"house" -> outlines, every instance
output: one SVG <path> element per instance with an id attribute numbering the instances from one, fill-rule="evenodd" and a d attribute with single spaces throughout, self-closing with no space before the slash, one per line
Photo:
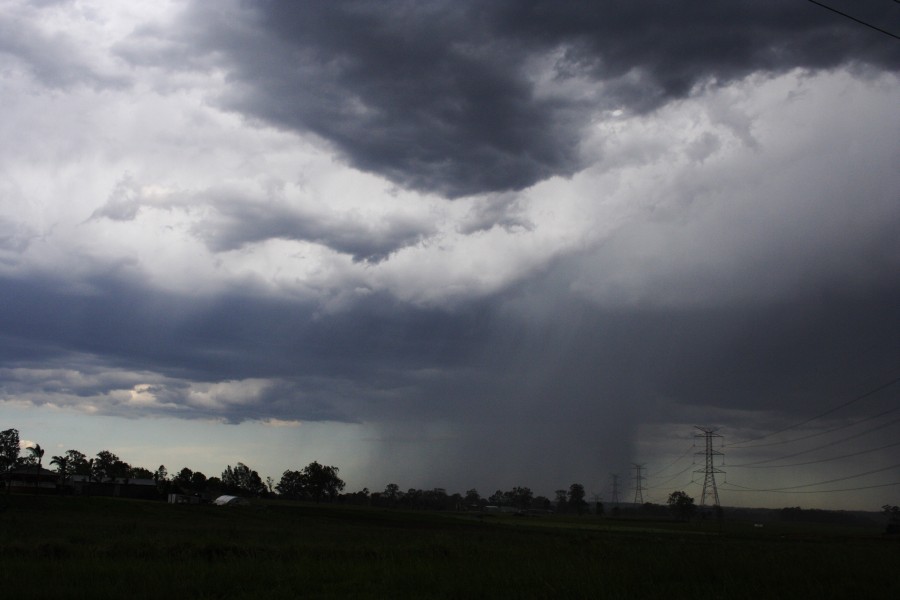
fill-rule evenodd
<path id="1" fill-rule="evenodd" d="M 70 475 L 65 484 L 68 492 L 79 495 L 106 496 L 140 499 L 155 499 L 160 496 L 154 479 L 126 478 L 117 478 L 109 479 L 99 482 L 94 481 L 87 475 Z"/>
<path id="2" fill-rule="evenodd" d="M 29 465 L 15 468 L 7 472 L 3 476 L 4 487 L 8 487 L 10 492 L 51 493 L 57 493 L 58 474 L 54 472 L 35 465 Z"/>

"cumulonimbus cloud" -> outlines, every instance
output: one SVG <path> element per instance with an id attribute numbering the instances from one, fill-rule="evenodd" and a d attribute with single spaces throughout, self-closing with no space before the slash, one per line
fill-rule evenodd
<path id="1" fill-rule="evenodd" d="M 289 130 L 314 133 L 330 143 L 354 167 L 379 174 L 402 186 L 452 197 L 525 188 L 551 176 L 569 176 L 584 166 L 579 146 L 589 122 L 604 110 L 619 109 L 642 113 L 687 96 L 703 86 L 727 84 L 755 72 L 780 73 L 794 68 L 825 69 L 850 63 L 892 70 L 900 69 L 900 47 L 888 37 L 806 3 L 787 3 L 776 0 L 678 4 L 653 0 L 595 3 L 539 0 L 528 2 L 259 2 L 225 10 L 219 5 L 196 2 L 180 26 L 204 56 L 229 73 L 229 91 L 217 99 L 220 105 Z M 851 3 L 855 13 L 878 24 L 897 18 L 897 5 Z M 148 60 L 131 52 L 131 60 Z"/>

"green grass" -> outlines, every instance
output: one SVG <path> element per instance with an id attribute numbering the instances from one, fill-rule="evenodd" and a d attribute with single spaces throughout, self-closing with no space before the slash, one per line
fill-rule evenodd
<path id="1" fill-rule="evenodd" d="M 702 524 L 603 520 L 590 517 L 518 518 L 504 515 L 479 518 L 463 514 L 415 512 L 274 502 L 247 507 L 189 506 L 102 498 L 12 497 L 0 517 L 0 568 L 3 590 L 27 598 L 499 598 L 900 598 L 900 544 L 873 530 L 781 525 L 757 529 L 746 523 Z"/>

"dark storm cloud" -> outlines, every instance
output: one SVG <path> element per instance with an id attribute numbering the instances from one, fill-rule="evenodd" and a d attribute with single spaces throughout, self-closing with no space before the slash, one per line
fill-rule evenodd
<path id="1" fill-rule="evenodd" d="M 195 3 L 183 25 L 184 36 L 228 71 L 230 89 L 220 101 L 229 108 L 290 130 L 313 132 L 331 143 L 353 166 L 382 175 L 403 186 L 453 197 L 493 191 L 521 189 L 553 175 L 568 176 L 580 169 L 579 142 L 593 115 L 614 107 L 642 113 L 691 94 L 698 86 L 726 84 L 756 72 L 778 73 L 795 68 L 824 69 L 852 63 L 895 71 L 900 65 L 900 47 L 893 39 L 808 3 L 775 0 L 677 3 L 646 0 L 621 2 L 277 2 L 257 2 L 229 12 L 211 3 Z M 886 28 L 897 24 L 900 7 L 890 2 L 852 2 L 836 6 Z M 542 59 L 551 79 L 540 87 L 536 82 Z M 133 48 L 125 53 L 135 63 L 150 60 Z M 560 92 L 567 85 L 579 91 Z"/>
<path id="2" fill-rule="evenodd" d="M 209 416 L 192 405 L 186 386 L 191 382 L 266 380 L 264 384 L 215 407 L 214 415 L 232 421 L 266 417 L 354 421 L 399 404 L 423 381 L 422 371 L 458 368 L 484 333 L 482 311 L 455 315 L 400 307 L 390 299 L 368 295 L 365 305 L 345 313 L 320 316 L 317 304 L 254 297 L 236 290 L 205 302 L 152 290 L 126 277 L 107 274 L 91 278 L 76 290 L 61 288 L 55 280 L 4 278 L 0 287 L 2 344 L 0 350 L 4 371 L 4 397 L 11 398 L 26 391 L 84 396 L 150 383 L 164 402 L 189 408 L 184 416 Z M 29 370 L 54 371 L 48 382 L 27 376 Z M 60 380 L 54 364 L 65 364 L 69 373 Z M 118 379 L 104 370 L 124 373 Z"/>

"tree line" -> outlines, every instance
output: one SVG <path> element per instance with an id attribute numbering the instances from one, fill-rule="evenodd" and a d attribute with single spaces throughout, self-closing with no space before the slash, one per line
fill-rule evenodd
<path id="1" fill-rule="evenodd" d="M 228 465 L 220 476 L 209 476 L 186 467 L 171 474 L 163 464 L 153 470 L 131 465 L 109 450 L 102 450 L 93 457 L 89 457 L 79 450 L 71 449 L 60 455 L 51 457 L 48 462 L 58 476 L 58 484 L 64 486 L 76 479 L 90 484 L 127 483 L 137 480 L 152 481 L 159 495 L 164 497 L 170 493 L 201 495 L 233 494 L 256 497 L 280 495 L 291 499 L 332 500 L 344 489 L 345 484 L 338 475 L 338 467 L 321 465 L 316 460 L 299 471 L 286 470 L 278 484 L 270 476 L 263 480 L 257 471 L 239 461 L 235 466 Z M 27 447 L 23 456 L 18 429 L 0 430 L 0 474 L 8 484 L 13 473 L 18 469 L 43 468 L 45 452 L 39 444 Z"/>
<path id="2" fill-rule="evenodd" d="M 109 450 L 101 450 L 92 458 L 73 448 L 63 454 L 51 457 L 49 461 L 63 486 L 76 476 L 82 481 L 99 484 L 112 482 L 125 483 L 135 480 L 152 480 L 160 497 L 173 493 L 205 496 L 228 494 L 256 497 L 280 497 L 285 499 L 336 502 L 396 508 L 446 510 L 482 510 L 492 506 L 502 510 L 523 511 L 548 511 L 576 514 L 592 513 L 604 515 L 604 505 L 597 498 L 592 506 L 588 503 L 584 486 L 575 482 L 566 489 L 555 490 L 553 499 L 536 494 L 528 487 L 516 486 L 508 490 L 498 490 L 484 498 L 475 488 L 467 490 L 465 494 L 449 493 L 441 487 L 428 490 L 411 488 L 403 492 L 396 483 L 389 483 L 381 492 L 371 492 L 366 488 L 357 492 L 342 494 L 346 484 L 339 476 L 339 467 L 319 464 L 316 460 L 299 470 L 285 470 L 278 483 L 271 477 L 262 478 L 257 471 L 242 462 L 227 466 L 220 476 L 209 476 L 186 467 L 171 474 L 163 464 L 153 470 L 128 464 Z M 25 448 L 26 455 L 21 455 L 19 432 L 15 429 L 0 430 L 0 474 L 9 474 L 19 467 L 43 467 L 44 450 L 38 444 Z M 687 520 L 694 514 L 694 500 L 680 490 L 670 495 L 667 508 L 675 518 Z M 613 507 L 613 514 L 617 514 L 619 507 Z"/>

